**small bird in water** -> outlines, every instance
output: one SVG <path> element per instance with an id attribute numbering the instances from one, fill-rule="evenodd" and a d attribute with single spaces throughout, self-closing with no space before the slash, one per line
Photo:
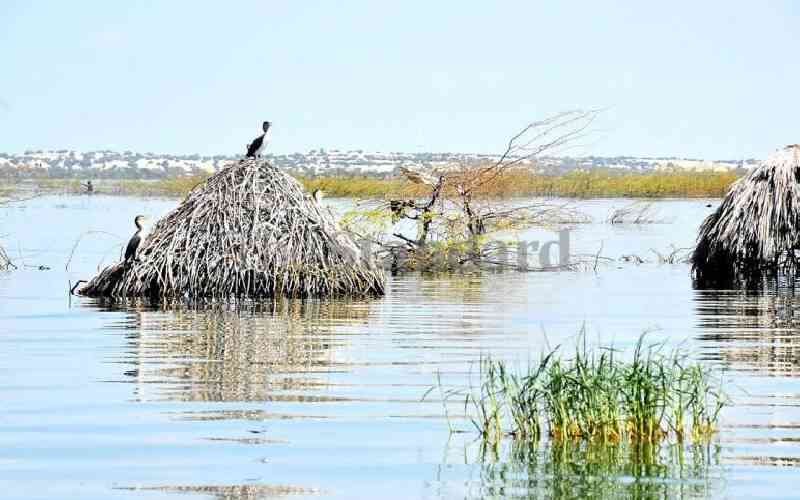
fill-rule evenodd
<path id="1" fill-rule="evenodd" d="M 321 203 L 324 193 L 321 189 L 315 189 L 312 193 L 312 198 L 317 204 L 321 204 Z"/>
<path id="2" fill-rule="evenodd" d="M 266 121 L 262 124 L 263 133 L 252 141 L 248 146 L 246 156 L 248 158 L 256 158 L 261 156 L 261 152 L 265 149 L 268 142 L 267 135 L 272 122 Z"/>
<path id="3" fill-rule="evenodd" d="M 145 216 L 141 215 L 135 216 L 134 223 L 137 229 L 137 230 L 129 241 L 125 251 L 124 262 L 134 261 L 138 261 L 137 252 L 138 249 L 142 240 L 141 233 L 143 229 L 143 221 L 145 220 Z"/>

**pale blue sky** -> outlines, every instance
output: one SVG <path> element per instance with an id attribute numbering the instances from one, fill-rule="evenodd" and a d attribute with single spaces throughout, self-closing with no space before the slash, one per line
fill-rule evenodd
<path id="1" fill-rule="evenodd" d="M 786 143 L 800 142 L 800 1 L 644 2 L 357 1 L 149 2 L 3 2 L 0 6 L 0 151 L 17 152 L 26 149 L 106 149 L 180 153 L 240 153 L 265 118 L 274 122 L 273 152 L 295 152 L 318 147 L 390 151 L 493 152 L 502 149 L 506 137 L 530 120 L 573 108 L 607 108 L 590 139 L 576 154 L 680 156 L 724 159 L 761 156 Z"/>

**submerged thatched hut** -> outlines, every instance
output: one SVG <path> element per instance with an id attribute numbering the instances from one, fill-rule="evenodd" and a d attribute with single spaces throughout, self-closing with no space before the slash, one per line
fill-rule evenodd
<path id="1" fill-rule="evenodd" d="M 381 295 L 384 289 L 384 274 L 374 264 L 368 252 L 362 252 L 350 236 L 342 231 L 331 214 L 306 193 L 297 180 L 262 160 L 248 159 L 230 165 L 193 189 L 179 206 L 156 224 L 139 249 L 138 260 L 119 263 L 105 269 L 77 293 L 82 295 L 107 297 L 210 298 L 324 297 L 342 295 Z"/>
<path id="2" fill-rule="evenodd" d="M 762 278 L 782 277 L 793 279 L 800 276 L 800 256 L 796 252 L 800 247 L 800 145 L 790 145 L 776 152 L 749 174 L 733 183 L 719 208 L 701 224 L 697 245 L 692 256 L 693 271 L 698 284 L 716 286 L 735 284 L 759 283 Z"/>

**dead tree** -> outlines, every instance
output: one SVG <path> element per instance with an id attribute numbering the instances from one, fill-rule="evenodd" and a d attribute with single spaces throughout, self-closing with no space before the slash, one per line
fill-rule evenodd
<path id="1" fill-rule="evenodd" d="M 511 138 L 497 160 L 486 163 L 462 161 L 438 169 L 400 167 L 401 174 L 414 184 L 427 186 L 427 194 L 415 200 L 391 200 L 383 206 L 391 215 L 393 222 L 408 220 L 416 222 L 418 230 L 413 238 L 396 231 L 392 235 L 400 242 L 387 242 L 382 245 L 389 253 L 401 251 L 418 257 L 424 255 L 432 242 L 445 242 L 451 246 L 457 245 L 461 253 L 459 261 L 474 261 L 484 257 L 480 247 L 481 239 L 489 233 L 503 229 L 520 228 L 549 222 L 557 223 L 565 218 L 572 218 L 577 214 L 564 206 L 544 203 L 508 206 L 492 196 L 491 187 L 512 171 L 531 170 L 541 156 L 562 152 L 566 147 L 573 147 L 580 138 L 584 137 L 599 112 L 578 110 L 561 113 L 546 119 L 528 124 Z"/>

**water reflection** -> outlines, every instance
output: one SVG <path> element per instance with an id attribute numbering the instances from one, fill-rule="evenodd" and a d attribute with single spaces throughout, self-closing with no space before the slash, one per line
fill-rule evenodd
<path id="1" fill-rule="evenodd" d="M 254 303 L 234 305 L 184 306 L 155 309 L 138 303 L 116 304 L 107 309 L 126 311 L 129 315 L 115 326 L 125 331 L 130 349 L 129 368 L 123 374 L 137 385 L 136 396 L 139 401 L 155 400 L 228 402 L 235 401 L 324 401 L 337 400 L 314 392 L 327 387 L 326 374 L 339 368 L 335 352 L 347 342 L 345 337 L 331 335 L 332 327 L 363 322 L 369 309 L 360 303 L 307 301 L 282 301 L 274 303 Z"/>
<path id="2" fill-rule="evenodd" d="M 800 465 L 800 392 L 797 299 L 789 292 L 693 291 L 687 265 L 617 265 L 589 273 L 488 273 L 478 276 L 398 276 L 390 279 L 388 296 L 370 303 L 287 303 L 157 309 L 136 303 L 110 305 L 80 297 L 67 302 L 62 284 L 92 275 L 107 251 L 108 240 L 84 240 L 70 267 L 76 274 L 57 274 L 69 257 L 74 236 L 88 230 L 114 232 L 119 222 L 140 213 L 163 214 L 174 207 L 174 202 L 96 196 L 90 200 L 40 198 L 9 222 L 6 232 L 19 239 L 27 258 L 51 264 L 53 272 L 24 270 L 0 277 L 0 389 L 4 393 L 0 422 L 0 464 L 6 477 L 3 492 L 10 498 L 100 498 L 258 498 L 288 495 L 307 497 L 319 491 L 325 498 L 606 497 L 676 497 L 718 493 L 717 450 L 685 450 L 683 461 L 671 461 L 670 450 L 638 456 L 633 450 L 574 450 L 564 455 L 544 446 L 527 458 L 510 450 L 495 457 L 463 456 L 462 442 L 441 456 L 449 432 L 440 401 L 419 399 L 441 376 L 445 384 L 464 386 L 484 353 L 520 365 L 549 345 L 569 345 L 585 324 L 590 338 L 626 349 L 646 330 L 654 327 L 653 340 L 690 344 L 707 363 L 728 369 L 726 390 L 734 397 L 718 437 L 731 497 L 785 496 L 794 491 L 793 468 Z M 704 215 L 703 202 L 690 201 L 659 202 L 660 210 L 677 216 L 677 223 L 624 228 L 602 223 L 581 225 L 573 234 L 574 252 L 616 256 L 690 244 Z M 588 206 L 596 221 L 603 221 L 618 200 L 598 200 Z M 50 220 L 48 232 L 29 220 Z M 75 210 L 91 211 L 93 217 L 75 217 Z M 73 209 L 52 208 L 66 202 Z"/>
<path id="3" fill-rule="evenodd" d="M 705 498 L 721 491 L 723 487 L 719 447 L 712 444 L 689 446 L 622 443 L 614 444 L 594 443 L 554 443 L 541 447 L 513 445 L 500 452 L 483 451 L 481 457 L 484 464 L 481 468 L 477 491 L 470 491 L 469 496 L 475 498 L 625 498 L 643 499 L 684 498 Z"/>
<path id="4" fill-rule="evenodd" d="M 700 343 L 702 358 L 729 371 L 726 390 L 733 400 L 733 405 L 723 413 L 724 427 L 720 436 L 724 444 L 734 447 L 724 456 L 727 464 L 752 467 L 797 467 L 800 463 L 800 453 L 796 444 L 800 441 L 800 328 L 800 298 L 793 287 L 773 287 L 755 291 L 697 291 L 694 298 L 700 332 L 696 336 Z"/>
<path id="5" fill-rule="evenodd" d="M 797 330 L 800 325 L 800 300 L 793 290 L 780 289 L 763 292 L 739 291 L 710 291 L 698 292 L 695 297 L 698 322 L 701 332 L 696 336 L 703 344 L 705 358 L 719 363 L 727 369 L 771 376 L 777 375 L 795 377 L 800 376 L 800 335 Z"/>
<path id="6" fill-rule="evenodd" d="M 130 491 L 153 492 L 176 493 L 196 495 L 200 495 L 218 500 L 259 500 L 297 496 L 307 496 L 318 495 L 323 492 L 318 490 L 293 486 L 240 485 L 230 485 L 216 486 L 170 486 L 146 488 L 121 488 Z"/>

